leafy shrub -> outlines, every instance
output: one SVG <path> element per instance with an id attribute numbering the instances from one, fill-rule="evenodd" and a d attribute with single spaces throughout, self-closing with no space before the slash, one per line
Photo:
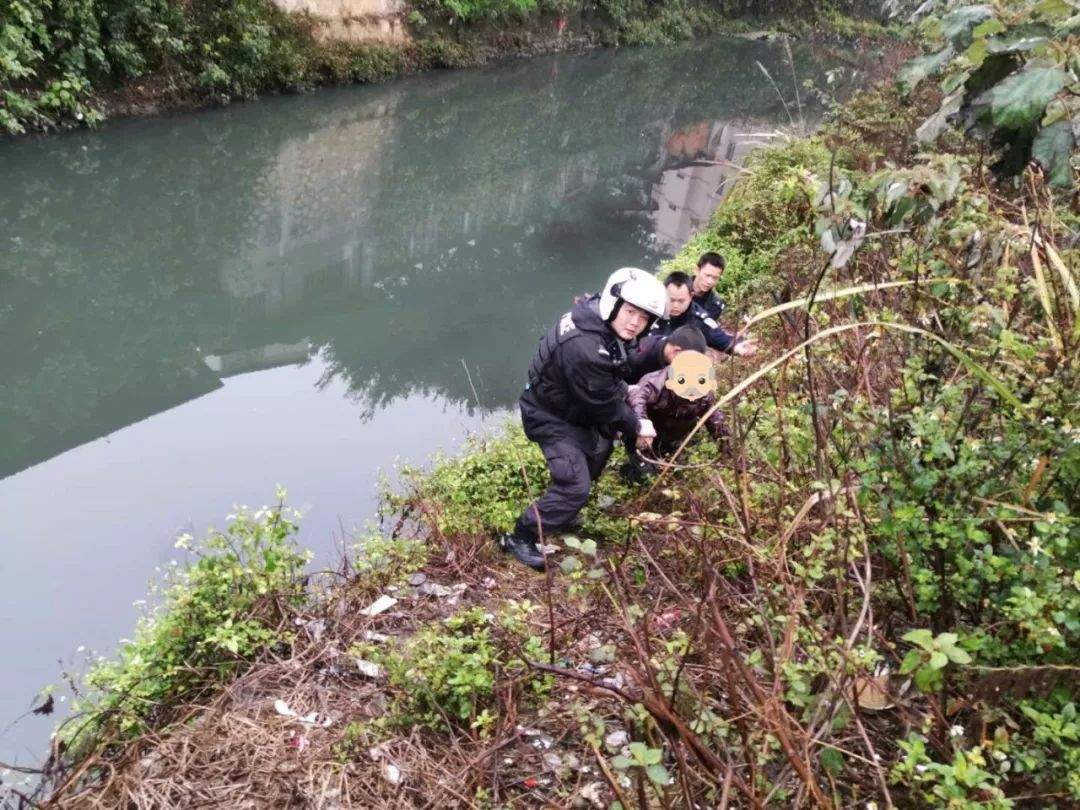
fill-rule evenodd
<path id="1" fill-rule="evenodd" d="M 413 538 L 389 538 L 379 534 L 370 534 L 359 539 L 354 545 L 354 553 L 352 557 L 352 567 L 355 581 L 370 589 L 382 589 L 390 585 L 400 584 L 408 575 L 420 569 L 427 560 L 429 552 L 429 546 L 421 540 Z"/>
<path id="2" fill-rule="evenodd" d="M 268 88 L 298 87 L 306 83 L 308 72 L 305 49 L 310 46 L 310 39 L 294 20 L 267 0 L 231 0 L 227 3 L 218 3 L 211 0 L 196 0 L 186 22 L 188 66 L 198 86 L 217 95 L 220 99 L 249 98 Z"/>
<path id="3" fill-rule="evenodd" d="M 426 24 L 428 20 L 435 20 L 469 22 L 484 21 L 490 22 L 503 20 L 522 19 L 541 8 L 545 0 L 419 0 L 415 5 L 414 13 L 419 13 Z"/>
<path id="4" fill-rule="evenodd" d="M 473 28 L 488 31 L 539 21 L 542 14 L 564 15 L 591 9 L 574 0 L 419 0 L 407 18 L 418 34 L 415 43 L 404 47 L 316 41 L 310 17 L 283 12 L 269 0 L 11 0 L 0 6 L 0 132 L 20 133 L 30 129 L 50 129 L 100 121 L 103 113 L 96 105 L 104 91 L 153 76 L 162 80 L 154 87 L 168 94 L 224 103 L 235 98 L 250 98 L 262 92 L 303 88 L 321 82 L 366 82 L 412 70 L 475 64 L 481 52 L 465 32 Z M 611 43 L 671 42 L 715 27 L 719 17 L 713 9 L 676 0 L 648 3 L 637 0 L 605 0 L 598 22 Z"/>
<path id="5" fill-rule="evenodd" d="M 420 629 L 399 649 L 388 652 L 376 649 L 365 653 L 386 667 L 388 681 L 400 690 L 389 720 L 391 724 L 407 726 L 419 723 L 434 728 L 445 728 L 448 724 L 477 729 L 482 733 L 495 722 L 497 710 L 493 686 L 508 672 L 522 672 L 527 667 L 521 657 L 539 659 L 543 654 L 543 642 L 539 637 L 529 634 L 525 619 L 534 608 L 532 604 L 509 602 L 498 617 L 481 607 L 467 608 L 439 622 Z M 550 676 L 531 680 L 535 693 L 544 695 L 551 687 Z"/>
<path id="6" fill-rule="evenodd" d="M 527 439 L 518 420 L 509 421 L 502 432 L 488 437 L 472 437 L 458 457 L 436 456 L 430 469 L 407 468 L 402 471 L 406 486 L 404 492 L 384 491 L 383 496 L 391 509 L 408 508 L 428 521 L 443 535 L 494 535 L 511 530 L 523 509 L 545 490 L 549 477 L 546 464 L 538 446 Z M 597 538 L 621 538 L 626 534 L 626 520 L 618 517 L 613 507 L 628 502 L 632 491 L 617 472 L 625 457 L 623 447 L 617 442 L 606 472 L 593 486 L 589 501 L 582 513 L 585 533 Z"/>
<path id="7" fill-rule="evenodd" d="M 204 691 L 217 688 L 272 645 L 288 639 L 283 626 L 289 608 L 301 605 L 305 596 L 302 573 L 309 556 L 298 551 L 292 539 L 297 530 L 289 509 L 280 506 L 251 513 L 241 509 L 225 531 L 212 533 L 196 546 L 188 535 L 178 539 L 178 547 L 192 550 L 197 559 L 191 565 L 171 569 L 159 591 L 160 606 L 139 621 L 133 640 L 122 647 L 116 660 L 98 664 L 85 678 L 91 691 L 77 708 L 91 719 L 83 722 L 77 717 L 67 725 L 72 742 L 81 742 L 107 726 L 123 737 L 162 723 L 179 704 L 197 700 Z"/>
<path id="8" fill-rule="evenodd" d="M 898 78 L 908 89 L 929 78 L 940 77 L 940 89 L 944 96 L 939 110 L 924 123 L 919 139 L 929 141 L 936 138 L 950 118 L 959 118 L 965 127 L 1002 149 L 998 168 L 1009 174 L 1018 174 L 1031 158 L 1040 161 L 1054 185 L 1067 188 L 1073 186 L 1076 131 L 1080 126 L 1080 107 L 1076 103 L 1078 51 L 1076 35 L 1080 30 L 1080 18 L 1066 0 L 1015 0 L 996 7 L 945 1 L 920 8 L 917 13 L 933 12 L 922 19 L 921 30 L 927 45 L 935 50 L 907 64 Z"/>
<path id="9" fill-rule="evenodd" d="M 679 270 L 693 274 L 698 256 L 707 251 L 716 251 L 725 257 L 726 268 L 716 287 L 722 295 L 740 299 L 750 294 L 758 280 L 775 281 L 778 259 L 786 249 L 807 236 L 806 218 L 812 207 L 813 187 L 807 183 L 809 172 L 827 170 L 829 159 L 828 150 L 817 141 L 800 140 L 792 142 L 784 148 L 763 150 L 753 154 L 747 162 L 745 173 L 713 216 L 707 227 L 693 236 L 675 258 L 663 264 L 663 273 Z"/>
<path id="10" fill-rule="evenodd" d="M 17 133 L 30 128 L 52 128 L 79 121 L 92 123 L 101 117 L 90 101 L 96 91 L 158 71 L 168 75 L 172 83 L 223 98 L 249 97 L 266 88 L 295 87 L 305 82 L 305 49 L 311 42 L 302 26 L 267 0 L 231 0 L 225 4 L 214 0 L 64 0 L 14 0 L 0 9 L 0 128 Z"/>

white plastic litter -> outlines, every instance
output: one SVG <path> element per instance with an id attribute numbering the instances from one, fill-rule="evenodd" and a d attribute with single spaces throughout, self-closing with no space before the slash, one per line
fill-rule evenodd
<path id="1" fill-rule="evenodd" d="M 378 679 L 383 676 L 383 670 L 377 663 L 358 658 L 354 660 L 359 671 L 365 676 L 369 678 Z"/>
<path id="2" fill-rule="evenodd" d="M 605 797 L 605 785 L 601 782 L 597 781 L 590 784 L 581 789 L 580 794 L 582 798 L 590 803 L 592 807 L 598 808 L 602 808 L 606 806 Z"/>
<path id="3" fill-rule="evenodd" d="M 329 718 L 320 719 L 317 712 L 311 712 L 306 715 L 301 715 L 293 709 L 283 699 L 276 699 L 274 702 L 275 711 L 282 716 L 291 718 L 306 726 L 314 726 L 327 727 L 331 725 L 333 721 Z"/>
<path id="4" fill-rule="evenodd" d="M 606 745 L 612 750 L 616 750 L 627 744 L 628 740 L 628 733 L 624 730 L 618 730 L 612 732 L 605 736 L 604 740 Z"/>
<path id="5" fill-rule="evenodd" d="M 396 605 L 398 600 L 387 595 L 382 595 L 370 605 L 361 612 L 362 615 L 373 617 L 382 613 Z"/>

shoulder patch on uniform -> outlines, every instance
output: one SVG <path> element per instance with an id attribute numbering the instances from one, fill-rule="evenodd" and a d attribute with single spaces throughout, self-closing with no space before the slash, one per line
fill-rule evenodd
<path id="1" fill-rule="evenodd" d="M 604 348 L 600 346 L 599 351 L 600 354 L 605 356 L 610 357 L 610 353 Z"/>
<path id="2" fill-rule="evenodd" d="M 560 320 L 558 330 L 560 336 L 568 333 L 576 328 L 576 325 L 573 320 L 571 312 L 566 312 Z"/>
<path id="3" fill-rule="evenodd" d="M 707 316 L 701 319 L 705 325 L 712 329 L 718 328 L 718 324 L 717 321 L 710 317 Z"/>

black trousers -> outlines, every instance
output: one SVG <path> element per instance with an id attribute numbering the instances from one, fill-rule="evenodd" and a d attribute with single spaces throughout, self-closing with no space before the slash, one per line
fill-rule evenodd
<path id="1" fill-rule="evenodd" d="M 595 444 L 587 451 L 569 438 L 540 444 L 551 476 L 549 487 L 536 501 L 526 508 L 517 521 L 516 531 L 523 536 L 538 538 L 542 532 L 546 534 L 568 527 L 587 502 L 592 482 L 600 476 L 612 451 L 612 442 L 597 434 Z"/>
<path id="2" fill-rule="evenodd" d="M 515 530 L 519 535 L 534 538 L 567 528 L 587 502 L 592 483 L 601 475 L 613 449 L 612 441 L 597 430 L 573 426 L 552 418 L 523 399 L 522 406 L 523 420 L 527 436 L 538 443 L 545 458 L 551 477 L 550 484 L 544 493 L 524 510 L 517 522 Z"/>

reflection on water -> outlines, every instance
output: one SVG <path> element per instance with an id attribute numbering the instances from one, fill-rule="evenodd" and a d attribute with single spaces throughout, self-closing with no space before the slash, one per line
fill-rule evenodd
<path id="1" fill-rule="evenodd" d="M 178 119 L 124 124 L 96 133 L 0 144 L 0 448 L 0 541 L 5 549 L 34 549 L 0 571 L 0 627 L 18 665 L 0 675 L 0 727 L 23 707 L 39 684 L 53 679 L 53 660 L 83 641 L 105 645 L 131 625 L 130 600 L 141 593 L 152 566 L 168 556 L 173 532 L 219 520 L 234 500 L 269 498 L 272 474 L 315 504 L 306 540 L 324 551 L 331 532 L 372 515 L 371 482 L 352 473 L 389 466 L 397 451 L 414 460 L 515 401 L 535 339 L 575 293 L 592 288 L 615 266 L 650 265 L 679 245 L 723 193 L 751 133 L 768 131 L 783 111 L 755 59 L 777 74 L 783 50 L 764 43 L 724 41 L 668 50 L 624 51 L 542 59 L 488 70 L 437 74 L 380 86 L 284 98 Z M 93 615 L 71 613 L 89 582 L 101 589 Z M 796 53 L 798 76 L 812 74 L 808 52 Z"/>
<path id="2" fill-rule="evenodd" d="M 697 122 L 673 134 L 664 145 L 665 163 L 674 162 L 677 166 L 663 170 L 652 186 L 651 198 L 653 205 L 651 220 L 655 242 L 660 251 L 676 252 L 693 233 L 700 229 L 728 191 L 748 152 L 769 142 L 773 134 L 753 131 L 729 122 L 705 120 Z"/>

